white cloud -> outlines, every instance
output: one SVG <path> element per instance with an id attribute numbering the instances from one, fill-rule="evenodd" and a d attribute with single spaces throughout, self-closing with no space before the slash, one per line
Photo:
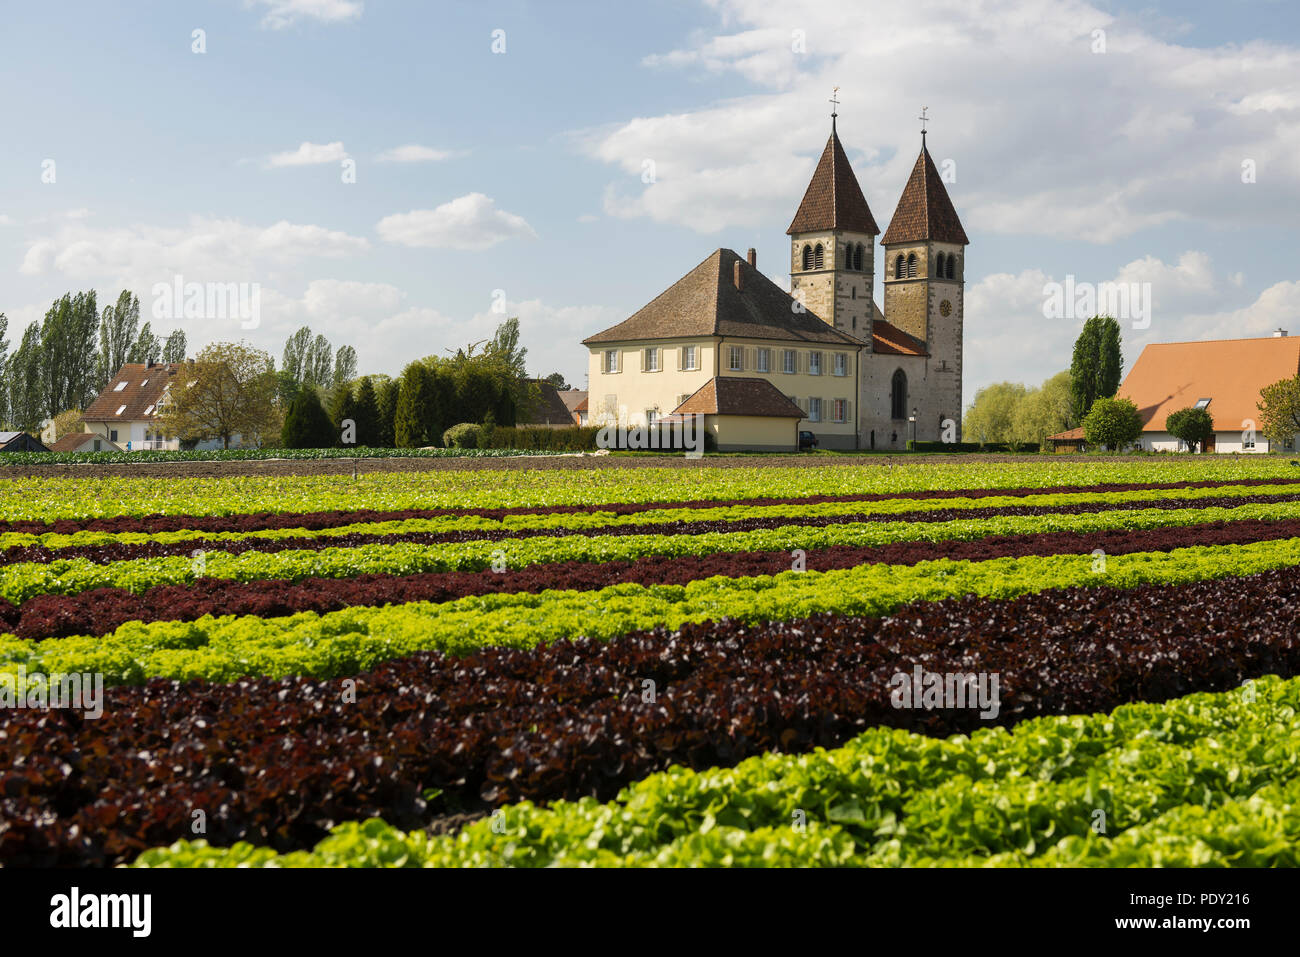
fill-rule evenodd
<path id="1" fill-rule="evenodd" d="M 10 225 L 13 221 L 8 215 L 4 214 L 0 214 L 0 225 Z"/>
<path id="2" fill-rule="evenodd" d="M 442 161 L 457 155 L 455 151 L 437 149 L 425 146 L 413 144 L 409 144 L 390 149 L 379 154 L 376 158 L 376 162 L 383 163 L 413 163 Z"/>
<path id="3" fill-rule="evenodd" d="M 828 133 L 829 90 L 840 85 L 839 129 L 880 226 L 887 225 L 920 146 L 916 117 L 923 103 L 931 107 L 930 149 L 936 161 L 954 160 L 958 177 L 949 189 L 969 232 L 1000 232 L 1105 242 L 1178 220 L 1254 225 L 1286 223 L 1285 209 L 1300 206 L 1300 167 L 1290 160 L 1300 149 L 1300 48 L 1272 40 L 1209 48 L 1185 46 L 1152 31 L 1150 18 L 1128 18 L 1079 0 L 990 0 L 977 4 L 924 0 L 903 4 L 845 6 L 805 0 L 715 0 L 724 32 L 645 59 L 650 68 L 736 74 L 768 89 L 763 92 L 684 113 L 632 118 L 612 127 L 578 133 L 579 150 L 619 170 L 603 194 L 607 213 L 687 226 L 704 234 L 791 217 Z M 1092 30 L 1106 30 L 1107 53 L 1092 53 Z M 1258 183 L 1241 183 L 1242 163 L 1257 163 Z M 794 30 L 801 30 L 807 53 L 793 52 Z M 646 160 L 654 162 L 654 182 L 642 181 Z"/>
<path id="4" fill-rule="evenodd" d="M 272 168 L 325 164 L 330 163 L 337 164 L 348 156 L 341 140 L 326 144 L 317 144 L 304 141 L 297 150 L 273 154 L 268 158 L 267 163 Z"/>
<path id="5" fill-rule="evenodd" d="M 1216 275 L 1209 255 L 1199 251 L 1185 251 L 1174 264 L 1149 255 L 1123 265 L 1112 275 L 1074 275 L 1074 283 L 1149 283 L 1152 302 L 1149 327 L 1137 329 L 1131 320 L 1121 319 L 1122 347 L 1127 372 L 1147 343 L 1262 336 L 1280 327 L 1300 335 L 1300 282 L 1279 282 L 1260 293 L 1254 301 L 1242 304 L 1243 290 L 1236 274 Z M 1000 273 L 989 275 L 966 287 L 964 335 L 965 401 L 968 405 L 978 389 L 995 381 L 1015 381 L 1033 385 L 1069 366 L 1074 341 L 1087 317 L 1049 319 L 1044 317 L 1045 284 L 1065 281 L 1066 275 L 1051 276 L 1032 268 L 1016 274 Z"/>
<path id="6" fill-rule="evenodd" d="M 482 250 L 511 238 L 536 238 L 535 230 L 520 216 L 498 209 L 491 198 L 476 191 L 429 210 L 418 210 L 386 216 L 375 226 L 378 233 L 385 241 L 413 247 L 450 248 L 472 250 Z"/>
<path id="7" fill-rule="evenodd" d="M 133 288 L 148 288 L 158 281 L 169 281 L 178 272 L 197 282 L 267 282 L 283 270 L 316 258 L 337 259 L 359 255 L 370 248 L 367 239 L 313 224 L 297 224 L 281 221 L 264 227 L 229 219 L 195 218 L 182 227 L 141 225 L 100 229 L 77 223 L 66 224 L 56 234 L 31 241 L 19 270 L 24 275 L 58 274 L 76 282 L 106 281 Z"/>
<path id="8" fill-rule="evenodd" d="M 360 18 L 364 7 L 362 0 L 245 0 L 246 6 L 260 5 L 267 8 L 260 25 L 272 29 L 281 29 L 301 20 L 315 20 L 327 23 L 336 23 Z"/>

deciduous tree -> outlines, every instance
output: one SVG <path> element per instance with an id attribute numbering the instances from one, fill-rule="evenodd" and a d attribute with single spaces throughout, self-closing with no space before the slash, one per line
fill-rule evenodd
<path id="1" fill-rule="evenodd" d="M 280 422 L 275 402 L 276 386 L 273 361 L 269 355 L 243 342 L 211 344 L 198 353 L 193 363 L 183 364 L 172 381 L 161 417 L 166 432 L 188 441 L 216 438 L 228 449 L 231 438 L 239 434 L 246 443 L 259 442 L 279 431 Z"/>

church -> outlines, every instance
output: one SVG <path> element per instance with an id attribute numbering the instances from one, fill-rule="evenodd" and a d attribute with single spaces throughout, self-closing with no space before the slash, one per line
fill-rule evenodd
<path id="1" fill-rule="evenodd" d="M 908 441 L 960 441 L 964 271 L 967 237 L 925 141 L 881 242 L 884 310 L 874 300 L 877 225 L 838 136 L 833 112 L 831 133 L 790 226 L 789 294 L 758 270 L 753 248 L 744 256 L 722 247 L 629 318 L 582 341 L 589 351 L 589 418 L 592 425 L 643 426 L 699 413 L 718 450 L 787 451 L 798 447 L 800 431 L 812 432 L 823 449 L 903 449 Z"/>

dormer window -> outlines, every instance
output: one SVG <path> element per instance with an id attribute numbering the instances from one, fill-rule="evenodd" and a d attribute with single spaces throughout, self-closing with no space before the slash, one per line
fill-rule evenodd
<path id="1" fill-rule="evenodd" d="M 113 391 L 118 392 L 123 391 L 127 387 L 128 383 L 127 381 L 123 381 L 116 384 Z"/>

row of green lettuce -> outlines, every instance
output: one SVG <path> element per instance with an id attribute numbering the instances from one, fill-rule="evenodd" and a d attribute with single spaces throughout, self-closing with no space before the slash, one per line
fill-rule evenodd
<path id="1" fill-rule="evenodd" d="M 564 590 L 472 596 L 442 603 L 419 602 L 375 608 L 353 607 L 323 614 L 304 612 L 282 617 L 206 616 L 191 622 L 126 622 L 109 635 L 35 640 L 0 635 L 0 674 L 99 672 L 107 684 L 140 684 L 153 677 L 231 681 L 247 676 L 345 676 L 365 671 L 382 662 L 429 649 L 463 655 L 487 646 L 523 648 L 579 635 L 603 640 L 629 632 L 727 618 L 754 623 L 802 618 L 819 612 L 879 616 L 909 602 L 966 595 L 1008 598 L 1052 588 L 1100 585 L 1127 587 L 1243 576 L 1300 563 L 1300 538 L 1241 545 L 1209 546 L 1112 556 L 1103 563 L 1089 554 L 1002 558 L 980 562 L 941 560 L 906 566 L 875 564 L 828 572 L 796 572 L 741 578 L 716 577 L 679 585 L 620 584 L 593 591 Z"/>
<path id="2" fill-rule="evenodd" d="M 53 477 L 0 482 L 0 520 L 50 520 L 149 514 L 208 515 L 371 509 L 502 507 L 717 500 L 973 489 L 1052 488 L 1123 483 L 1225 482 L 1248 479 L 1300 480 L 1300 472 L 1281 461 L 1259 457 L 1202 456 L 1150 461 L 1091 463 L 1056 460 L 1006 463 L 952 463 L 847 465 L 736 467 L 683 460 L 679 467 L 582 468 L 580 482 L 566 469 L 518 468 L 507 471 L 447 468 L 412 472 L 362 472 L 355 480 L 349 475 L 195 477 L 191 478 Z"/>
<path id="3" fill-rule="evenodd" d="M 935 739 L 895 729 L 872 728 L 843 747 L 798 755 L 771 754 L 746 760 L 733 768 L 692 771 L 677 767 L 630 785 L 613 801 L 556 802 L 544 808 L 521 802 L 450 837 L 396 831 L 378 819 L 342 825 L 312 850 L 282 855 L 246 844 L 220 850 L 199 839 L 145 852 L 136 867 L 223 866 L 982 866 L 1296 866 L 1300 861 L 1300 681 L 1267 677 L 1230 692 L 1194 695 L 1161 704 L 1129 704 L 1103 715 L 1042 717 L 1018 725 Z"/>
<path id="4" fill-rule="evenodd" d="M 715 506 L 662 508 L 625 514 L 599 509 L 570 512 L 515 513 L 496 518 L 470 514 L 349 524 L 321 529 L 281 528 L 242 532 L 208 532 L 184 529 L 158 532 L 111 532 L 93 531 L 29 533 L 0 532 L 0 549 L 40 545 L 49 549 L 110 544 L 170 544 L 195 541 L 218 543 L 247 540 L 279 540 L 304 537 L 325 540 L 351 535 L 389 535 L 426 533 L 617 529 L 628 526 L 707 521 L 734 522 L 759 519 L 790 518 L 822 518 L 1013 507 L 1044 508 L 1176 501 L 1192 505 L 1204 499 L 1236 499 L 1296 495 L 1300 485 L 1286 483 L 1261 486 L 1232 486 L 1167 489 L 941 498 L 896 498 L 871 502 L 837 501 L 810 504 L 786 503 L 771 505 L 728 504 Z"/>
<path id="5" fill-rule="evenodd" d="M 196 549 L 194 555 L 145 558 L 103 563 L 80 557 L 43 562 L 22 562 L 0 567 L 0 596 L 16 604 L 42 594 L 72 595 L 100 587 L 120 587 L 139 594 L 157 585 L 188 584 L 205 577 L 239 581 L 296 580 L 312 577 L 340 579 L 363 574 L 407 575 L 436 572 L 520 569 L 543 563 L 629 561 L 650 557 L 704 556 L 743 551 L 801 551 L 840 546 L 864 547 L 904 542 L 943 542 L 1051 532 L 1089 533 L 1183 527 L 1215 522 L 1300 518 L 1300 502 L 1246 505 L 1235 508 L 1151 509 L 1002 517 L 942 522 L 850 522 L 826 526 L 791 525 L 745 532 L 712 532 L 694 535 L 645 534 L 610 536 L 563 535 L 431 544 L 405 542 L 263 552 L 233 553 Z"/>

